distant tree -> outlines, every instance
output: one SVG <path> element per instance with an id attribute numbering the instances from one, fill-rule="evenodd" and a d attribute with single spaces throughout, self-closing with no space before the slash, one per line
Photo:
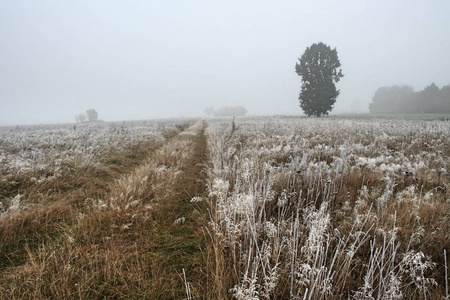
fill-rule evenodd
<path id="1" fill-rule="evenodd" d="M 87 118 L 86 114 L 80 114 L 76 116 L 75 117 L 76 121 L 79 122 L 85 122 Z"/>
<path id="2" fill-rule="evenodd" d="M 438 98 L 439 99 L 439 103 L 440 113 L 450 114 L 450 85 L 446 85 L 448 86 L 443 86 L 440 90 Z"/>
<path id="3" fill-rule="evenodd" d="M 87 117 L 89 122 L 92 122 L 97 120 L 98 118 L 98 113 L 93 109 L 88 109 L 86 112 Z"/>
<path id="4" fill-rule="evenodd" d="M 235 116 L 246 116 L 244 115 L 248 112 L 247 111 L 244 107 L 240 106 L 236 106 L 234 107 L 223 107 L 218 110 L 214 112 L 214 116 L 220 117 Z"/>
<path id="5" fill-rule="evenodd" d="M 300 102 L 300 106 L 306 115 L 311 116 L 320 116 L 327 115 L 332 109 L 340 92 L 336 88 L 335 84 L 344 76 L 340 68 L 341 66 L 337 53 L 336 48 L 332 50 L 328 45 L 321 42 L 317 44 L 313 44 L 305 50 L 295 67 L 297 74 L 302 77 L 302 81 L 301 92 L 299 98 Z"/>
<path id="6" fill-rule="evenodd" d="M 214 114 L 215 111 L 213 107 L 210 106 L 206 108 L 205 111 L 204 111 L 207 116 L 210 117 Z"/>
<path id="7" fill-rule="evenodd" d="M 439 99 L 438 101 L 439 93 L 439 89 L 434 82 L 432 84 L 424 88 L 424 90 L 420 92 L 419 96 L 421 100 L 421 104 L 422 112 L 427 113 L 435 113 L 439 112 Z"/>
<path id="8" fill-rule="evenodd" d="M 445 86 L 440 89 L 436 84 L 432 83 L 421 91 L 415 92 L 411 86 L 392 86 L 379 88 L 376 92 L 369 106 L 371 113 L 378 114 L 407 114 L 430 113 L 442 113 L 440 114 L 450 113 L 450 86 Z"/>
<path id="9" fill-rule="evenodd" d="M 412 99 L 414 95 L 414 91 L 412 87 L 404 85 L 400 86 L 394 85 L 396 86 L 384 87 L 380 88 L 376 91 L 371 103 L 369 105 L 370 112 L 376 114 L 404 113 L 408 111 L 416 111 L 417 109 L 413 107 Z"/>

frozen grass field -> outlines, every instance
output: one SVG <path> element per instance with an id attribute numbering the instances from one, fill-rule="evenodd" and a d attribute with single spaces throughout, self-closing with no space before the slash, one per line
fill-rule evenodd
<path id="1" fill-rule="evenodd" d="M 214 241 L 217 268 L 214 275 L 218 285 L 226 283 L 221 298 L 230 293 L 237 299 L 331 299 L 414 299 L 421 298 L 440 299 L 446 296 L 445 254 L 450 244 L 448 178 L 450 122 L 395 119 L 293 118 L 238 119 L 232 131 L 231 120 L 210 122 L 209 132 L 212 166 L 209 171 L 209 186 L 211 212 L 210 231 Z"/>
<path id="2" fill-rule="evenodd" d="M 336 117 L 320 118 L 275 117 L 249 118 L 211 119 L 206 122 L 158 121 L 72 126 L 53 126 L 0 129 L 0 240 L 0 297 L 9 299 L 48 298 L 248 299 L 443 299 L 448 298 L 448 251 L 450 247 L 449 143 L 450 121 L 444 120 Z"/>

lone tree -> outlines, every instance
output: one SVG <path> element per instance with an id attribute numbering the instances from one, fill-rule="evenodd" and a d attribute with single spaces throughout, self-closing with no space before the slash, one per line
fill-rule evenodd
<path id="1" fill-rule="evenodd" d="M 336 89 L 335 82 L 337 82 L 344 76 L 340 67 L 341 66 L 336 49 L 331 50 L 331 48 L 322 42 L 317 44 L 313 44 L 305 50 L 295 68 L 298 75 L 302 77 L 302 81 L 301 92 L 299 98 L 300 102 L 300 106 L 306 115 L 311 116 L 320 116 L 327 115 L 331 111 L 340 91 Z"/>
<path id="2" fill-rule="evenodd" d="M 88 109 L 86 112 L 87 117 L 89 122 L 93 122 L 97 120 L 98 118 L 98 113 L 93 109 Z"/>

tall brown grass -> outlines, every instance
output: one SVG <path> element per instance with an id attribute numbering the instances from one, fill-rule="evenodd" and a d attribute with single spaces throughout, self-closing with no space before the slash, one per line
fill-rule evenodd
<path id="1" fill-rule="evenodd" d="M 241 119 L 236 130 L 231 130 L 229 120 L 212 122 L 209 130 L 212 165 L 209 172 L 210 210 L 210 232 L 216 263 L 215 279 L 223 298 L 250 299 L 339 299 L 343 298 L 366 299 L 438 299 L 447 295 L 444 254 L 450 245 L 448 236 L 450 208 L 448 201 L 448 173 L 446 166 L 449 157 L 448 138 L 449 127 L 447 122 L 414 123 L 415 121 L 323 119 L 284 120 L 286 119 Z"/>

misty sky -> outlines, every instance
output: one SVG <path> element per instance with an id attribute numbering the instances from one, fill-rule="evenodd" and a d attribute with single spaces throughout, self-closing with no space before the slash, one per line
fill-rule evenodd
<path id="1" fill-rule="evenodd" d="M 397 84 L 409 84 L 419 91 L 434 81 L 439 87 L 450 84 L 450 0 L 342 1 L 264 1 L 158 0 L 126 1 L 0 0 L 0 125 L 5 125 L 74 122 L 76 115 L 92 108 L 97 110 L 100 119 L 107 121 L 132 120 L 155 118 L 204 116 L 206 106 L 245 106 L 251 115 L 302 114 L 298 101 L 301 79 L 295 72 L 295 63 L 309 45 L 321 41 L 337 49 L 345 76 L 337 85 L 341 91 L 333 113 L 366 111 L 373 95 L 379 87 Z"/>

